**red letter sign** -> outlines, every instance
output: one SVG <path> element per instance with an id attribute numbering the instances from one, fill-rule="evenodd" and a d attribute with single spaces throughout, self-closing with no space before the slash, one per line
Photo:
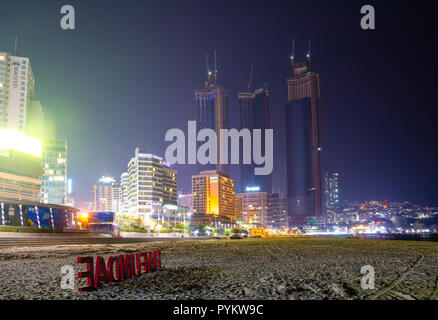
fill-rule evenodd
<path id="1" fill-rule="evenodd" d="M 86 287 L 78 288 L 78 291 L 89 291 L 94 290 L 94 276 L 93 271 L 94 265 L 93 258 L 91 257 L 78 257 L 77 260 L 78 263 L 86 263 L 87 265 L 87 271 L 84 271 L 78 272 L 78 278 L 87 278 L 87 280 L 88 286 Z"/>
<path id="2" fill-rule="evenodd" d="M 105 261 L 101 256 L 97 256 L 96 263 L 95 274 L 94 278 L 95 282 L 94 283 L 94 287 L 97 288 L 100 286 L 100 282 L 103 281 L 106 283 L 110 282 L 109 281 L 108 275 L 106 267 Z"/>

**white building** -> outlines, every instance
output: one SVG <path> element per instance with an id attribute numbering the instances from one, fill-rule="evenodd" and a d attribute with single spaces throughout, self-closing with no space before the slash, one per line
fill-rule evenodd
<path id="1" fill-rule="evenodd" d="M 0 128 L 7 128 L 21 132 L 25 132 L 26 128 L 26 117 L 27 109 L 34 92 L 35 83 L 29 59 L 25 57 L 14 56 L 4 52 L 0 52 Z"/>
<path id="2" fill-rule="evenodd" d="M 113 177 L 104 176 L 99 180 L 99 184 L 94 186 L 95 196 L 95 200 L 94 211 L 105 212 L 119 212 L 120 198 L 120 187 Z"/>
<path id="3" fill-rule="evenodd" d="M 122 185 L 127 187 L 127 196 L 123 205 L 129 215 L 143 219 L 144 225 L 149 225 L 152 219 L 159 219 L 158 215 L 161 213 L 165 204 L 177 205 L 177 172 L 171 169 L 170 166 L 159 157 L 149 153 L 137 147 L 135 151 L 135 155 L 129 162 L 127 176 L 122 175 L 124 181 Z"/>
<path id="4" fill-rule="evenodd" d="M 127 172 L 123 172 L 121 175 L 120 180 L 121 181 L 120 186 L 120 203 L 119 212 L 125 215 L 128 211 L 128 193 L 129 181 L 129 177 Z"/>

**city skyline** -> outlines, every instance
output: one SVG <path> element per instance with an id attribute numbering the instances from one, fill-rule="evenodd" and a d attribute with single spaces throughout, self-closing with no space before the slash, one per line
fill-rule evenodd
<path id="1" fill-rule="evenodd" d="M 230 38 L 231 44 L 227 45 L 223 40 L 198 40 L 191 50 L 184 48 L 177 54 L 174 49 L 182 44 L 193 30 L 188 27 L 181 29 L 179 38 L 164 27 L 162 38 L 151 32 L 147 40 L 129 43 L 127 56 L 121 61 L 115 59 L 122 52 L 110 46 L 111 39 L 122 40 L 127 28 L 100 41 L 93 29 L 102 30 L 103 26 L 91 19 L 98 7 L 91 6 L 78 17 L 77 29 L 71 33 L 55 30 L 39 43 L 33 35 L 27 35 L 31 22 L 17 25 L 13 17 L 0 16 L 9 26 L 0 31 L 1 51 L 12 52 L 15 33 L 19 37 L 17 53 L 30 58 L 35 79 L 35 98 L 40 100 L 50 121 L 57 124 L 58 137 L 66 137 L 69 144 L 69 177 L 73 178 L 77 203 L 92 200 L 91 188 L 106 168 L 110 176 L 119 177 L 130 153 L 137 146 L 145 146 L 149 152 L 163 156 L 166 145 L 163 134 L 170 128 L 185 128 L 181 120 L 195 120 L 193 91 L 206 78 L 204 53 L 217 49 L 220 79 L 230 84 L 230 128 L 238 128 L 238 105 L 237 92 L 246 87 L 249 62 L 256 64 L 255 83 L 269 83 L 275 137 L 283 135 L 280 112 L 287 100 L 285 81 L 288 71 L 291 38 L 296 38 L 297 59 L 305 56 L 307 37 L 312 37 L 312 61 L 321 75 L 327 155 L 327 171 L 340 173 L 342 177 L 342 199 L 350 200 L 387 199 L 435 205 L 438 173 L 433 161 L 436 152 L 429 147 L 437 137 L 430 115 L 431 102 L 427 97 L 398 92 L 409 86 L 407 81 L 389 84 L 394 72 L 413 52 L 399 52 L 389 60 L 391 46 L 383 43 L 383 35 L 371 35 L 355 31 L 357 49 L 353 49 L 351 43 L 342 45 L 342 39 L 352 40 L 347 32 L 341 33 L 334 50 L 329 33 L 317 32 L 304 22 L 287 24 L 285 16 L 274 9 L 267 14 L 268 25 L 274 30 L 285 29 L 269 40 L 269 33 L 252 26 L 263 34 L 258 38 L 251 37 L 238 44 L 237 35 Z M 284 164 L 282 151 L 275 147 L 273 182 L 273 191 L 281 190 L 285 194 Z M 190 189 L 190 179 L 197 171 L 196 166 L 174 166 L 180 173 L 180 189 L 187 193 Z M 35 9 L 35 14 L 42 17 L 54 2 L 48 2 Z M 409 107 L 416 102 L 426 107 L 414 117 Z M 135 16 L 135 7 L 143 7 L 140 3 L 133 2 L 133 7 L 122 11 L 128 17 Z M 398 49 L 404 41 L 399 35 L 389 41 Z M 410 119 L 421 121 L 423 127 L 415 130 L 409 124 Z M 253 53 L 257 47 L 271 42 L 272 48 Z M 99 66 L 88 62 L 97 55 L 103 56 Z M 391 121 L 395 117 L 405 125 L 400 128 Z M 357 71 L 350 71 L 353 57 L 362 63 L 353 64 Z M 231 177 L 240 180 L 235 168 L 231 168 Z M 48 26 L 37 23 L 36 30 L 45 31 Z M 115 49 L 105 54 L 94 44 L 100 43 L 104 50 Z M 239 54 L 233 55 L 232 45 L 239 45 Z M 130 68 L 136 61 L 143 61 L 138 66 L 140 71 Z M 90 40 L 84 41 L 82 35 L 91 31 Z M 198 17 L 205 8 L 201 5 L 194 15 Z M 414 71 L 406 70 L 406 80 L 413 76 Z M 175 40 L 173 44 L 163 44 L 161 39 Z M 333 23 L 332 30 L 340 31 L 340 24 Z M 148 24 L 136 21 L 137 29 Z M 252 14 L 246 14 L 242 19 L 252 20 Z M 249 30 L 244 28 L 237 32 L 240 36 Z M 328 21 L 317 14 L 322 20 L 321 25 L 327 25 Z M 369 46 L 376 41 L 379 45 L 371 50 Z M 274 16 L 279 18 L 278 26 L 273 24 Z M 161 10 L 168 5 L 157 5 L 156 10 Z M 124 90 L 115 90 L 116 84 L 121 85 Z M 109 83 L 117 74 L 118 78 L 114 84 Z M 300 10 L 306 13 L 306 5 L 301 5 Z M 161 48 L 151 46 L 161 41 Z M 213 28 L 213 33 L 221 33 L 220 29 Z M 179 19 L 171 15 L 164 19 Z M 419 60 L 420 69 L 425 61 Z M 144 71 L 151 75 L 143 78 Z M 67 120 L 74 124 L 68 128 Z M 89 140 L 84 146 L 85 135 Z M 414 166 L 418 160 L 422 166 Z M 196 36 L 203 31 L 194 31 Z M 379 80 L 374 76 L 379 71 Z M 23 15 L 31 13 L 25 9 Z M 142 54 L 147 59 L 139 59 Z"/>

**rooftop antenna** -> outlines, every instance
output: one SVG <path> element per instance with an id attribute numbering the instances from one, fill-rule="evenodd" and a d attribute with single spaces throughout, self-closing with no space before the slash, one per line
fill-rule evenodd
<path id="1" fill-rule="evenodd" d="M 248 90 L 250 91 L 252 86 L 252 82 L 254 69 L 254 63 L 251 63 L 250 66 L 250 75 L 248 85 Z"/>
<path id="2" fill-rule="evenodd" d="M 18 38 L 19 37 L 15 36 L 15 44 L 14 51 L 14 55 L 16 55 L 17 51 L 17 46 Z"/>
<path id="3" fill-rule="evenodd" d="M 216 54 L 216 50 L 214 50 L 214 82 L 217 83 L 217 69 Z"/>
<path id="4" fill-rule="evenodd" d="M 292 51 L 291 60 L 292 66 L 294 65 L 295 57 L 295 44 L 294 46 L 295 41 L 294 40 L 296 39 L 292 39 Z"/>
<path id="5" fill-rule="evenodd" d="M 292 54 L 290 58 L 291 58 L 292 74 L 294 70 L 295 60 L 295 40 L 293 37 L 292 42 Z"/>
<path id="6" fill-rule="evenodd" d="M 306 56 L 308 61 L 309 66 L 310 65 L 311 49 L 311 39 L 309 36 L 308 43 L 308 52 Z"/>
<path id="7" fill-rule="evenodd" d="M 208 82 L 212 81 L 211 80 L 211 72 L 209 68 L 209 66 L 208 53 L 205 54 L 206 62 L 207 69 L 208 75 Z"/>

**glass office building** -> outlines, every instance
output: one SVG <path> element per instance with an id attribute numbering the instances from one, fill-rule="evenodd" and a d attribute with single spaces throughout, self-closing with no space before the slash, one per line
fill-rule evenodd
<path id="1" fill-rule="evenodd" d="M 61 205 L 65 205 L 67 202 L 67 140 L 43 140 L 43 151 L 42 164 L 43 174 L 41 178 L 41 202 L 45 203 Z"/>

